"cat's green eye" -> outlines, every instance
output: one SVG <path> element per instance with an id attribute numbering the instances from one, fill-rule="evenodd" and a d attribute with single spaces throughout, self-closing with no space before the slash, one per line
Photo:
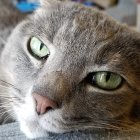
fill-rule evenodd
<path id="1" fill-rule="evenodd" d="M 50 52 L 47 46 L 41 41 L 37 38 L 36 37 L 32 37 L 29 42 L 28 47 L 28 49 L 31 54 L 32 55 L 38 59 L 45 59 L 49 56 Z"/>
<path id="2" fill-rule="evenodd" d="M 99 88 L 107 90 L 114 90 L 118 88 L 122 83 L 122 79 L 123 80 L 121 76 L 117 74 L 110 72 L 98 72 L 94 73 L 91 73 L 88 77 L 89 82 L 94 85 L 98 87 Z"/>

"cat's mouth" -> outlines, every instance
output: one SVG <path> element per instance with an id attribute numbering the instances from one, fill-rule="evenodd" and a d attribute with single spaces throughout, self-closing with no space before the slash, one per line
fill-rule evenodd
<path id="1" fill-rule="evenodd" d="M 95 119 L 90 120 L 89 118 L 73 118 L 77 116 L 74 116 L 70 115 L 70 111 L 67 110 L 67 114 L 65 110 L 64 112 L 64 107 L 62 108 L 55 108 L 47 110 L 47 112 L 41 112 L 41 108 L 37 113 L 37 104 L 35 100 L 31 94 L 30 95 L 32 96 L 27 95 L 25 99 L 25 103 L 23 104 L 19 107 L 18 108 L 15 112 L 17 112 L 17 117 L 19 121 L 22 132 L 24 132 L 28 137 L 33 138 L 39 137 L 46 136 L 48 132 L 55 133 L 63 133 L 72 131 L 76 130 L 91 129 L 107 129 L 120 130 L 120 127 L 118 127 L 114 125 L 112 125 L 106 122 L 96 121 Z M 38 113 L 39 111 L 40 113 L 40 114 Z"/>
<path id="2" fill-rule="evenodd" d="M 32 94 L 35 101 L 36 108 L 36 112 L 38 115 L 38 121 L 41 127 L 42 127 L 46 130 L 51 132 L 60 133 L 66 132 L 74 130 L 74 128 L 79 128 L 79 129 L 83 126 L 82 124 L 88 123 L 87 118 L 75 118 L 77 117 L 67 119 L 67 117 L 64 117 L 63 108 L 59 108 L 58 104 L 57 103 L 46 96 L 45 97 L 35 93 Z"/>
<path id="3" fill-rule="evenodd" d="M 47 136 L 49 132 L 50 133 L 64 133 L 68 132 L 73 131 L 76 129 L 78 130 L 78 127 L 80 130 L 81 126 L 79 124 L 79 128 L 76 124 L 69 123 L 69 126 L 68 124 L 65 120 L 64 121 L 62 117 L 62 113 L 61 109 L 54 109 L 56 110 L 52 110 L 47 113 L 43 114 L 44 115 L 39 115 L 29 120 L 29 117 L 26 121 L 25 119 L 20 120 L 20 127 L 22 132 L 24 132 L 24 134 L 30 138 L 34 138 Z M 29 114 L 27 114 L 31 116 L 33 115 Z"/>
<path id="4" fill-rule="evenodd" d="M 68 120 L 64 118 L 63 117 L 63 113 L 62 109 L 54 109 L 56 110 L 51 110 L 44 114 L 40 115 L 39 114 L 37 118 L 36 116 L 36 120 L 34 120 L 26 121 L 25 119 L 27 127 L 31 130 L 34 130 L 39 128 L 40 126 L 40 129 L 43 129 L 43 131 L 54 133 L 64 133 L 76 130 L 81 130 L 86 129 L 86 125 L 88 129 L 89 128 L 93 128 L 93 127 L 97 129 L 104 127 L 102 125 L 102 127 L 97 124 L 91 125 L 91 122 L 86 120 L 87 119 L 83 119 L 79 118 L 79 119 L 72 118 Z"/>
<path id="5" fill-rule="evenodd" d="M 33 138 L 34 138 L 42 136 L 47 136 L 45 135 L 49 132 L 54 133 L 63 133 L 72 131 L 79 128 L 79 130 L 83 126 L 85 122 L 84 121 L 78 124 L 78 120 L 80 121 L 80 119 L 76 120 L 68 120 L 63 117 L 63 108 L 51 109 L 46 112 L 42 114 L 41 113 L 39 114 L 36 109 L 36 102 L 32 96 L 28 96 L 25 100 L 26 102 L 19 107 L 18 106 L 18 110 L 16 106 L 17 117 L 19 121 L 20 127 L 23 133 L 24 132 L 28 137 Z"/>

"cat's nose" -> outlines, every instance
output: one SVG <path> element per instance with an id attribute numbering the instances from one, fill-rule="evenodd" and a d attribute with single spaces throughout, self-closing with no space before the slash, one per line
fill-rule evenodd
<path id="1" fill-rule="evenodd" d="M 50 110 L 57 108 L 57 103 L 54 101 L 45 96 L 42 96 L 36 93 L 33 93 L 33 96 L 36 102 L 36 110 L 38 114 L 43 114 L 49 111 Z"/>

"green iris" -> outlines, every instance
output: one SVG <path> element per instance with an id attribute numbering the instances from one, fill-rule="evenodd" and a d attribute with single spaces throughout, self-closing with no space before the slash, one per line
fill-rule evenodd
<path id="1" fill-rule="evenodd" d="M 32 55 L 38 59 L 45 59 L 49 56 L 50 52 L 47 46 L 41 41 L 37 38 L 36 37 L 32 37 L 30 40 L 28 50 L 29 48 L 29 51 Z"/>
<path id="2" fill-rule="evenodd" d="M 122 77 L 119 75 L 114 73 L 108 72 L 98 72 L 94 75 L 94 79 L 97 86 L 103 89 L 110 90 L 112 90 L 118 88 L 122 82 Z"/>

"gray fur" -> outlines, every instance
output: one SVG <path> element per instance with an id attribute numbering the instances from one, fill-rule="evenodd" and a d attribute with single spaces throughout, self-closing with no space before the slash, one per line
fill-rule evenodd
<path id="1" fill-rule="evenodd" d="M 12 1 L 6 0 L 0 0 L 0 55 L 2 51 L 7 42 L 7 40 L 13 29 L 18 23 L 20 20 L 24 18 L 26 14 L 22 14 L 14 8 L 11 2 Z M 0 121 L 0 125 L 2 123 L 10 122 L 8 121 L 11 120 L 8 116 L 5 109 L 4 109 L 2 105 L 0 108 L 0 119 L 1 117 Z M 0 86 L 0 92 L 7 90 L 6 89 L 1 87 L 4 86 L 4 83 L 2 82 L 0 82 L 1 88 Z M 1 72 L 0 71 L 0 75 L 3 76 L 3 73 Z M 1 96 L 0 101 L 3 100 L 4 100 Z"/>
<path id="2" fill-rule="evenodd" d="M 0 79 L 4 81 L 13 84 L 14 88 L 6 84 L 7 88 L 0 87 L 1 95 L 4 95 L 13 101 L 8 103 L 12 109 L 13 119 L 19 121 L 21 129 L 28 137 L 32 138 L 46 136 L 46 132 L 49 131 L 56 133 L 60 133 L 67 132 L 79 129 L 112 129 L 117 131 L 138 130 L 140 126 L 139 121 L 140 81 L 140 34 L 124 25 L 118 23 L 104 13 L 94 9 L 85 7 L 81 5 L 70 2 L 63 2 L 52 0 L 53 1 L 48 0 L 43 2 L 42 8 L 41 8 L 22 22 L 15 28 L 7 42 L 1 56 L 1 69 Z M 106 91 L 89 85 L 86 80 L 87 75 L 91 72 L 95 72 L 98 71 L 110 71 L 121 75 L 124 79 L 123 85 L 119 89 L 112 91 Z M 50 50 L 50 57 L 45 61 L 39 61 L 30 55 L 27 49 L 28 40 L 29 40 L 31 36 L 36 36 L 46 44 Z M 34 92 L 44 96 L 46 96 L 58 102 L 59 106 L 57 109 L 48 112 L 42 116 L 38 116 L 35 112 L 35 108 L 31 107 L 36 105 L 32 99 L 32 94 Z M 3 99 L 7 102 L 6 98 Z"/>
<path id="3" fill-rule="evenodd" d="M 23 20 L 23 18 L 25 15 L 26 14 L 22 14 L 17 11 L 13 6 L 11 3 L 11 1 L 7 0 L 0 0 L 0 49 L 2 49 L 7 40 L 8 37 L 13 29 L 22 18 Z"/>

